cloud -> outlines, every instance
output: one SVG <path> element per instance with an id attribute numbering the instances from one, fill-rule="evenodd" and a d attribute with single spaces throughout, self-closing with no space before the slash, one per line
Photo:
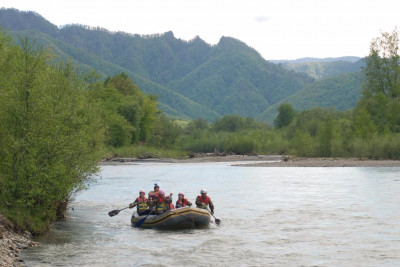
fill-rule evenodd
<path id="1" fill-rule="evenodd" d="M 257 16 L 254 18 L 257 22 L 262 23 L 268 21 L 270 18 L 267 16 Z"/>

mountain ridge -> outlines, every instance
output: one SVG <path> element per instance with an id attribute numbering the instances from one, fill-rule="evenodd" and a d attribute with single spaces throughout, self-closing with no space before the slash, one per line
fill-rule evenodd
<path id="1" fill-rule="evenodd" d="M 12 35 L 26 34 L 38 39 L 43 45 L 52 47 L 55 52 L 65 58 L 71 57 L 73 61 L 87 69 L 94 68 L 107 77 L 122 71 L 127 73 L 145 93 L 159 95 L 159 107 L 169 115 L 186 119 L 204 118 L 210 120 L 226 115 L 237 114 L 246 117 L 260 118 L 262 114 L 292 95 L 296 94 L 316 82 L 316 78 L 305 72 L 288 68 L 282 64 L 275 64 L 264 59 L 258 52 L 241 41 L 231 37 L 222 36 L 216 45 L 208 44 L 198 36 L 189 41 L 184 41 L 175 37 L 171 30 L 162 34 L 142 35 L 119 32 L 111 32 L 103 28 L 78 25 L 66 25 L 59 27 L 52 24 L 35 12 L 23 12 L 2 8 L 0 12 L 0 26 L 7 29 Z"/>

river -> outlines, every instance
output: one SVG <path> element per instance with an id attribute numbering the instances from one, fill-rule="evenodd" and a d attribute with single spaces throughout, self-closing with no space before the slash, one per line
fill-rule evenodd
<path id="1" fill-rule="evenodd" d="M 75 201 L 69 207 L 67 220 L 56 222 L 47 236 L 36 239 L 40 245 L 23 251 L 21 257 L 28 266 L 243 266 L 400 266 L 400 167 L 362 168 L 348 167 L 344 168 L 310 167 L 289 168 L 269 167 L 237 167 L 228 162 L 220 163 L 145 163 L 134 165 L 101 166 L 100 178 L 85 191 L 78 194 Z M 173 231 L 144 230 L 130 227 L 130 217 L 133 210 L 124 210 L 114 217 L 108 217 L 108 211 L 125 207 L 136 198 L 140 189 L 151 190 L 156 181 L 167 193 L 174 192 L 174 202 L 179 191 L 183 191 L 192 203 L 201 189 L 206 187 L 215 207 L 215 217 L 221 220 L 221 226 L 211 225 L 210 229 Z"/>

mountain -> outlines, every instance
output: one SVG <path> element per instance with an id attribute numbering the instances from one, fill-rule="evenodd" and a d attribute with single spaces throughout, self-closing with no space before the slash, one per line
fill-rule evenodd
<path id="1" fill-rule="evenodd" d="M 36 13 L 2 8 L 0 12 L 0 26 L 14 36 L 25 35 L 43 45 L 51 48 L 64 59 L 70 58 L 84 70 L 95 69 L 106 77 L 122 72 L 126 72 L 145 93 L 157 95 L 159 99 L 159 108 L 171 116 L 187 119 L 203 118 L 211 120 L 224 115 L 237 114 L 246 117 L 265 118 L 274 113 L 271 109 L 294 95 L 304 92 L 308 92 L 307 100 L 311 103 L 318 103 L 310 92 L 302 90 L 316 86 L 322 86 L 321 91 L 325 88 L 315 80 L 340 74 L 337 79 L 345 72 L 334 72 L 335 67 L 324 66 L 324 77 L 320 75 L 310 75 L 310 71 L 303 72 L 298 68 L 289 68 L 288 62 L 277 64 L 264 60 L 258 52 L 237 39 L 223 36 L 217 45 L 209 45 L 198 37 L 188 41 L 177 39 L 172 32 L 152 35 L 142 35 L 119 32 L 111 32 L 105 29 L 89 27 L 81 25 L 68 25 L 57 27 Z M 355 102 L 346 98 L 344 102 Z M 332 64 L 341 65 L 333 60 Z M 343 66 L 337 68 L 344 70 Z"/>
<path id="2" fill-rule="evenodd" d="M 348 56 L 343 56 L 345 57 L 331 58 L 333 57 L 327 58 L 316 58 L 308 57 L 291 60 L 270 60 L 270 62 L 278 64 L 284 63 L 295 64 L 300 64 L 310 62 L 324 62 L 322 63 L 331 62 L 342 61 L 354 63 L 360 60 L 361 59 L 360 57 Z"/>
<path id="3" fill-rule="evenodd" d="M 354 72 L 324 79 L 307 86 L 301 90 L 277 103 L 268 107 L 267 109 L 256 117 L 258 120 L 271 122 L 277 117 L 277 109 L 281 103 L 288 103 L 292 105 L 294 109 L 300 111 L 310 109 L 314 107 L 324 107 L 322 108 L 334 107 L 338 110 L 345 110 L 353 108 L 356 104 L 360 96 L 361 84 L 363 77 L 361 72 Z"/>
<path id="4" fill-rule="evenodd" d="M 361 71 L 361 70 L 364 65 L 364 59 L 356 57 L 342 57 L 334 59 L 332 58 L 320 59 L 310 58 L 306 58 L 290 61 L 274 61 L 279 64 L 286 69 L 295 71 L 296 72 L 304 73 L 317 80 L 321 80 L 327 78 L 343 74 L 352 73 Z"/>

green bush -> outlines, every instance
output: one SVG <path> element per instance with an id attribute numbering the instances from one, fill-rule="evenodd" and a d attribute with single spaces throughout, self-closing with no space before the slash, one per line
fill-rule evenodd
<path id="1" fill-rule="evenodd" d="M 189 154 L 181 149 L 165 148 L 146 146 L 130 145 L 132 146 L 126 146 L 118 148 L 111 148 L 111 154 L 118 157 L 127 158 L 182 158 L 187 156 Z"/>
<path id="2" fill-rule="evenodd" d="M 223 149 L 225 152 L 238 154 L 243 155 L 247 154 L 248 155 L 255 154 L 256 152 L 256 142 L 252 139 L 248 137 L 244 136 L 232 136 L 232 137 L 228 139 L 226 143 L 224 144 Z"/>

